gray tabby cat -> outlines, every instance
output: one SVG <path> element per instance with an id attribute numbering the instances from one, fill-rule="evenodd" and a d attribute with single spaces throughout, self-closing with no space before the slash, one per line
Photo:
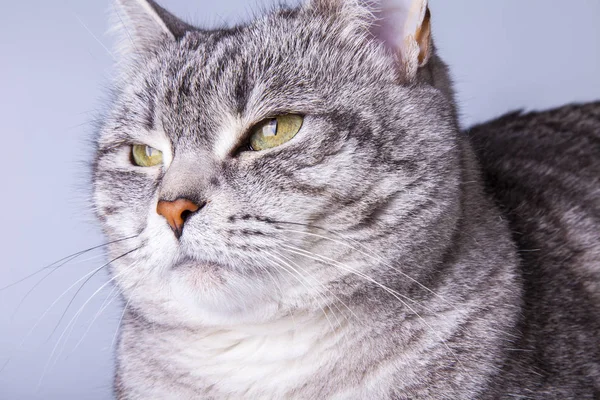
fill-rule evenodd
<path id="1" fill-rule="evenodd" d="M 126 301 L 119 346 L 115 391 L 118 399 L 566 399 L 598 399 L 600 386 L 600 103 L 570 107 L 542 114 L 512 115 L 464 133 L 459 132 L 452 92 L 444 64 L 436 56 L 430 33 L 430 16 L 426 0 L 393 0 L 365 3 L 354 0 L 314 0 L 297 8 L 275 10 L 251 23 L 229 29 L 205 30 L 187 25 L 150 0 L 118 0 L 117 17 L 124 27 L 121 65 L 112 103 L 99 130 L 94 171 L 95 208 L 111 244 L 112 273 Z"/>

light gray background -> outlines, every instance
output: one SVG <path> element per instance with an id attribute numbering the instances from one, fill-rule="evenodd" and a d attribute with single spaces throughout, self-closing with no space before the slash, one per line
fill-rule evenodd
<path id="1" fill-rule="evenodd" d="M 73 0 L 3 0 L 0 24 L 0 109 L 2 192 L 0 199 L 0 237 L 2 261 L 0 265 L 0 288 L 23 277 L 64 256 L 103 242 L 89 210 L 86 160 L 90 159 L 92 124 L 95 110 L 101 107 L 110 79 L 112 60 L 108 50 L 112 41 L 106 36 L 108 0 L 79 1 Z M 463 125 L 487 119 L 517 108 L 540 109 L 575 101 L 600 99 L 600 0 L 557 1 L 539 0 L 431 0 L 434 32 L 440 52 L 453 69 Z M 0 374 L 0 399 L 106 399 L 111 397 L 112 359 L 112 341 L 121 313 L 117 299 L 100 315 L 79 347 L 75 348 L 111 290 L 110 285 L 92 299 L 83 310 L 65 345 L 59 344 L 52 360 L 50 356 L 66 325 L 85 302 L 108 278 L 101 273 L 89 282 L 76 298 L 61 325 L 51 337 L 54 328 L 76 289 L 63 296 L 27 337 L 29 332 L 46 310 L 71 284 L 103 263 L 102 253 L 94 252 L 99 258 L 61 268 L 35 288 L 15 313 L 18 305 L 40 276 L 0 292 L 0 369 L 9 360 Z M 163 0 L 161 4 L 192 21 L 211 25 L 247 18 L 254 7 L 241 0 Z"/>

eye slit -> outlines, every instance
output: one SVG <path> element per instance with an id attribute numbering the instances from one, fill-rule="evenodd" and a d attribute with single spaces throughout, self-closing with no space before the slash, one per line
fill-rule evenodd
<path id="1" fill-rule="evenodd" d="M 160 165 L 163 161 L 163 157 L 162 152 L 150 146 L 144 145 L 131 145 L 131 158 L 134 165 L 142 167 L 152 167 Z"/>
<path id="2" fill-rule="evenodd" d="M 279 146 L 291 140 L 298 132 L 302 126 L 303 122 L 303 116 L 295 114 L 285 114 L 268 119 L 261 122 L 251 129 L 252 134 L 250 138 L 250 146 L 251 150 L 258 151 L 269 149 Z"/>

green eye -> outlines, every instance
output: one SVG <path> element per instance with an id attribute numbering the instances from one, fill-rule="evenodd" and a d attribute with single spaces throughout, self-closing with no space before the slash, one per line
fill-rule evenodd
<path id="1" fill-rule="evenodd" d="M 156 166 L 161 164 L 163 160 L 162 152 L 152 147 L 145 145 L 132 145 L 132 156 L 134 164 L 143 167 L 151 167 Z"/>
<path id="2" fill-rule="evenodd" d="M 250 141 L 251 148 L 256 151 L 264 150 L 276 147 L 292 139 L 297 134 L 301 127 L 303 122 L 303 117 L 299 115 L 291 114 L 274 117 L 262 122 L 253 129 Z"/>

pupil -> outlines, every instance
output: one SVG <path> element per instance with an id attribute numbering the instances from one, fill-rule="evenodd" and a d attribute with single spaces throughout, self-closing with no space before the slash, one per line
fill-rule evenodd
<path id="1" fill-rule="evenodd" d="M 153 149 L 151 147 L 147 146 L 146 147 L 146 156 L 150 158 L 151 156 L 152 158 Z"/>

